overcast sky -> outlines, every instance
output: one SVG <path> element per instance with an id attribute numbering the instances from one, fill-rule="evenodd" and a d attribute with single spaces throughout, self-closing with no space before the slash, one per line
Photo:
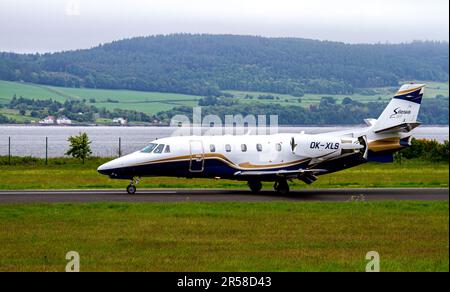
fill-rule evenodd
<path id="1" fill-rule="evenodd" d="M 298 37 L 341 41 L 349 43 L 408 42 L 415 40 L 449 40 L 449 0 L 444 0 L 0 0 L 0 51 L 27 52 L 49 52 L 91 47 L 103 43 L 129 37 L 183 32 L 188 33 L 236 34 L 285 37 Z"/>

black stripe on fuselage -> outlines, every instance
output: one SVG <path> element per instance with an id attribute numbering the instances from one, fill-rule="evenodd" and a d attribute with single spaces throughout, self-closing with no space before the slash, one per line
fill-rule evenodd
<path id="1" fill-rule="evenodd" d="M 214 158 L 209 158 L 204 160 L 204 166 L 203 171 L 195 172 L 190 171 L 191 161 L 189 160 L 183 160 L 157 163 L 128 167 L 104 171 L 102 171 L 102 174 L 108 175 L 112 178 L 123 179 L 130 179 L 134 177 L 147 177 L 158 176 L 204 178 L 211 178 L 220 177 L 226 179 L 246 179 L 237 177 L 234 174 L 238 171 L 242 170 L 231 166 L 227 163 L 220 159 Z M 305 169 L 309 162 L 309 160 L 288 166 L 276 168 L 269 168 L 247 169 L 244 171 L 255 171 L 259 172 L 264 171 L 292 170 Z M 264 179 L 268 179 L 271 180 L 274 175 L 271 175 Z"/>

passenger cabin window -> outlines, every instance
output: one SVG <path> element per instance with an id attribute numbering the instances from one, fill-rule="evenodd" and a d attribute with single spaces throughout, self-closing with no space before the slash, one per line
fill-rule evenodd
<path id="1" fill-rule="evenodd" d="M 163 144 L 159 144 L 154 151 L 155 154 L 161 154 L 163 152 L 165 145 Z"/>
<path id="2" fill-rule="evenodd" d="M 283 151 L 282 150 L 282 145 L 279 143 L 277 143 L 276 146 L 276 150 L 279 152 Z"/>
<path id="3" fill-rule="evenodd" d="M 226 152 L 231 152 L 232 148 L 231 150 L 231 146 L 232 145 L 228 144 L 224 146 L 226 147 L 225 148 Z"/>
<path id="4" fill-rule="evenodd" d="M 241 147 L 242 152 L 247 152 L 247 145 L 246 144 L 242 144 Z"/>
<path id="5" fill-rule="evenodd" d="M 211 144 L 210 147 L 210 152 L 212 152 L 212 153 L 216 152 L 216 148 L 215 145 Z"/>
<path id="6" fill-rule="evenodd" d="M 256 148 L 258 152 L 262 152 L 263 151 L 263 147 L 262 144 L 258 144 L 257 143 Z"/>
<path id="7" fill-rule="evenodd" d="M 155 144 L 153 143 L 149 145 L 140 151 L 143 153 L 150 153 L 156 148 L 158 144 Z"/>
<path id="8" fill-rule="evenodd" d="M 170 145 L 166 145 L 164 152 L 165 153 L 171 153 L 171 150 Z"/>

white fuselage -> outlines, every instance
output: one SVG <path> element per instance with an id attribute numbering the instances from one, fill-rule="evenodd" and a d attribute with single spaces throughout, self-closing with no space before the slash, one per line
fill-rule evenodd
<path id="1" fill-rule="evenodd" d="M 358 141 L 358 137 L 365 137 L 369 145 L 374 141 L 386 138 L 394 138 L 401 139 L 405 135 L 399 134 L 374 134 L 370 127 L 344 131 L 313 135 L 303 134 L 247 135 L 241 136 L 188 136 L 163 138 L 151 143 L 157 146 L 149 153 L 138 151 L 114 160 L 100 167 L 99 171 L 110 175 L 109 171 L 124 169 L 131 170 L 145 166 L 147 171 L 135 173 L 135 176 L 157 176 L 159 172 L 150 170 L 158 170 L 158 168 L 172 166 L 176 168 L 185 167 L 184 171 L 161 171 L 161 175 L 166 176 L 173 172 L 174 176 L 217 177 L 232 178 L 237 171 L 261 171 L 306 169 L 322 162 L 361 152 L 364 147 Z M 209 160 L 214 160 L 220 164 L 210 165 Z M 117 174 L 118 178 L 123 178 L 131 175 Z M 161 150 L 157 151 L 158 145 Z"/>
<path id="2" fill-rule="evenodd" d="M 394 152 L 410 145 L 411 130 L 418 126 L 417 119 L 425 85 L 421 84 L 405 84 L 400 89 L 377 120 L 371 119 L 366 120 L 367 126 L 343 131 L 311 135 L 301 133 L 291 134 L 224 136 L 191 136 L 171 137 L 154 141 L 145 149 L 114 160 L 99 167 L 98 172 L 116 179 L 129 179 L 148 176 L 201 177 L 207 178 L 216 177 L 248 181 L 251 189 L 256 191 L 261 188 L 261 181 L 276 181 L 276 189 L 282 192 L 288 190 L 287 180 L 297 178 L 307 183 L 312 183 L 321 175 L 338 171 L 359 165 L 369 161 L 392 162 Z M 128 193 L 134 193 L 135 188 L 131 183 Z"/>

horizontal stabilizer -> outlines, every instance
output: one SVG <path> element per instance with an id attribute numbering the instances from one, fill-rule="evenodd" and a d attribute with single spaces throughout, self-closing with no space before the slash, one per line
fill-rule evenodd
<path id="1" fill-rule="evenodd" d="M 376 129 L 375 133 L 397 132 L 409 132 L 421 125 L 421 123 L 417 122 L 413 123 L 403 123 L 398 125 L 392 126 L 388 128 L 377 130 Z"/>
<path id="2" fill-rule="evenodd" d="M 377 120 L 378 119 L 364 119 L 364 122 L 369 126 L 374 126 L 376 124 Z"/>

